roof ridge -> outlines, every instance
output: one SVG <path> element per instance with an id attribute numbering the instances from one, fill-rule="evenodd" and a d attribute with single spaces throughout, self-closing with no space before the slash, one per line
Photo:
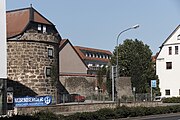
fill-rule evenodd
<path id="1" fill-rule="evenodd" d="M 10 10 L 7 10 L 6 13 L 13 12 L 20 11 L 33 8 L 34 9 L 33 7 L 25 7 L 27 8 L 22 8 Z"/>
<path id="2" fill-rule="evenodd" d="M 87 49 L 96 51 L 101 52 L 108 52 L 112 54 L 109 50 L 100 49 L 87 47 L 79 46 L 73 46 L 76 47 L 79 49 Z"/>

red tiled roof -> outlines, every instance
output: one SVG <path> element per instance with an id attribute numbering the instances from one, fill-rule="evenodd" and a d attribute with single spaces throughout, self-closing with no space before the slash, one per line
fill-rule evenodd
<path id="1" fill-rule="evenodd" d="M 7 20 L 7 36 L 8 38 L 19 34 L 22 32 L 28 23 L 29 21 L 29 11 L 28 9 L 24 9 L 24 10 L 17 11 L 7 12 L 6 16 Z"/>
<path id="2" fill-rule="evenodd" d="M 83 60 L 92 60 L 96 61 L 109 62 L 109 59 L 102 58 L 92 57 L 88 57 L 84 55 L 81 51 L 81 50 L 85 50 L 91 52 L 95 52 L 105 54 L 107 54 L 111 56 L 113 54 L 111 52 L 107 50 L 103 50 L 91 48 L 76 46 L 74 46 L 76 50 Z"/>
<path id="3" fill-rule="evenodd" d="M 64 42 L 68 42 L 68 39 L 62 39 L 60 42 L 59 48 L 60 46 L 60 48 L 66 43 Z"/>
<path id="4" fill-rule="evenodd" d="M 24 32 L 25 28 L 26 28 L 30 21 L 46 24 L 53 25 L 51 22 L 44 17 L 38 12 L 33 8 L 31 7 L 28 8 L 20 9 L 9 11 L 6 12 L 7 24 L 7 36 L 8 38 L 16 36 Z"/>
<path id="5" fill-rule="evenodd" d="M 101 53 L 111 55 L 113 54 L 110 52 L 111 51 L 98 49 L 85 47 L 78 46 L 74 46 L 77 48 L 81 50 L 85 50 L 88 51 Z"/>
<path id="6" fill-rule="evenodd" d="M 42 23 L 51 25 L 53 23 L 50 22 L 42 16 L 37 12 L 34 12 L 34 22 Z"/>
<path id="7" fill-rule="evenodd" d="M 157 52 L 156 55 L 152 56 L 151 58 L 153 62 L 156 62 L 156 60 L 159 54 L 159 52 Z"/>

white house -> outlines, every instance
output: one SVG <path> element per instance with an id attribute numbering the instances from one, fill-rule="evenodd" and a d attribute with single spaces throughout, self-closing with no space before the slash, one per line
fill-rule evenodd
<path id="1" fill-rule="evenodd" d="M 166 97 L 175 97 L 180 96 L 180 24 L 170 35 L 164 42 L 160 48 L 159 54 L 156 60 L 156 71 L 159 78 L 159 84 L 161 95 L 161 96 Z"/>

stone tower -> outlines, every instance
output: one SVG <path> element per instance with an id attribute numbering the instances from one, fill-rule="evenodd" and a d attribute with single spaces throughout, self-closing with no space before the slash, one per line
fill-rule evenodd
<path id="1" fill-rule="evenodd" d="M 8 86 L 13 87 L 14 89 L 14 96 L 16 97 L 42 95 L 55 95 L 58 91 L 57 83 L 59 80 L 58 74 L 59 72 L 58 68 L 59 60 L 59 50 L 58 48 L 61 38 L 53 23 L 52 23 L 33 8 L 31 7 L 27 8 L 9 11 L 6 13 L 7 19 L 7 51 L 8 81 Z"/>

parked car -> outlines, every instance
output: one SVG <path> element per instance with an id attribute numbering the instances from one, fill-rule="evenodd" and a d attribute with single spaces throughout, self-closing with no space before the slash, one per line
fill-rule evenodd
<path id="1" fill-rule="evenodd" d="M 154 99 L 154 101 L 163 101 L 161 100 L 165 97 L 160 96 L 156 96 Z"/>
<path id="2" fill-rule="evenodd" d="M 84 102 L 85 100 L 85 96 L 83 96 L 79 94 L 71 94 L 71 97 L 72 101 L 77 102 Z"/>

